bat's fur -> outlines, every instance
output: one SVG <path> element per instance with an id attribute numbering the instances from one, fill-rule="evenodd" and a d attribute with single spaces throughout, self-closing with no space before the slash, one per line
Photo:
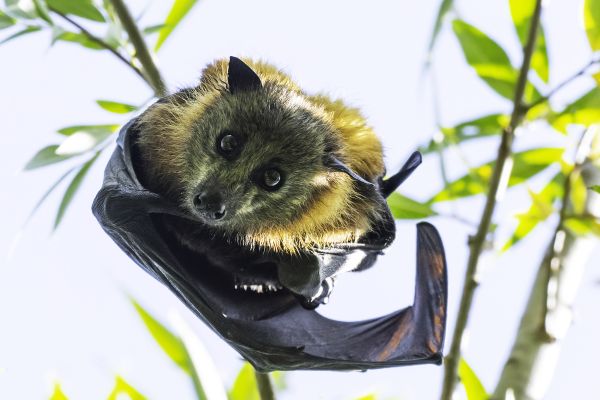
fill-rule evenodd
<path id="1" fill-rule="evenodd" d="M 355 241 L 380 219 L 376 201 L 349 175 L 327 166 L 324 161 L 327 155 L 333 155 L 366 180 L 375 183 L 384 173 L 384 168 L 381 143 L 358 110 L 323 95 L 307 95 L 285 74 L 269 64 L 244 60 L 261 79 L 262 89 L 230 93 L 228 86 L 228 60 L 218 60 L 204 69 L 198 86 L 183 90 L 152 105 L 140 118 L 140 135 L 137 145 L 144 167 L 140 174 L 146 187 L 177 202 L 193 216 L 194 210 L 192 202 L 194 192 L 199 185 L 218 185 L 226 194 L 228 210 L 233 210 L 232 216 L 211 228 L 245 245 L 281 252 L 293 253 L 299 250 Z M 270 193 L 254 183 L 250 176 L 267 163 L 274 163 L 285 173 L 285 182 L 279 190 Z M 216 150 L 216 140 L 225 129 L 239 132 L 245 136 L 243 151 L 235 161 L 226 160 Z M 183 241 L 193 246 L 193 236 L 187 236 Z"/>

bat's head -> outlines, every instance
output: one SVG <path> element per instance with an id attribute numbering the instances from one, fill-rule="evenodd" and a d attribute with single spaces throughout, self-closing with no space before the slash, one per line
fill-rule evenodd
<path id="1" fill-rule="evenodd" d="M 227 66 L 226 82 L 220 81 L 214 76 L 225 66 L 217 64 L 213 71 L 206 69 L 199 88 L 182 92 L 162 106 L 162 117 L 142 120 L 148 127 L 161 121 L 163 140 L 142 139 L 147 146 L 151 141 L 157 155 L 155 176 L 161 176 L 167 187 L 174 188 L 180 203 L 192 216 L 205 224 L 232 234 L 250 245 L 262 245 L 280 250 L 294 250 L 300 245 L 318 244 L 327 235 L 329 241 L 337 242 L 351 240 L 356 233 L 356 221 L 348 221 L 348 208 L 357 196 L 353 178 L 340 167 L 333 156 L 340 144 L 329 114 L 313 103 L 295 86 L 282 81 L 262 80 L 257 72 L 239 59 L 232 57 Z"/>

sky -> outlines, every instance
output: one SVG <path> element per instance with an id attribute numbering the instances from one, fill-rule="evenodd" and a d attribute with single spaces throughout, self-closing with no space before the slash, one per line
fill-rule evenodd
<path id="1" fill-rule="evenodd" d="M 205 345 L 226 385 L 230 385 L 242 363 L 240 357 L 187 310 L 172 294 L 131 262 L 103 232 L 89 210 L 110 153 L 106 151 L 89 173 L 58 231 L 50 230 L 64 187 L 51 196 L 23 231 L 23 223 L 44 191 L 72 164 L 67 163 L 24 173 L 22 167 L 39 148 L 59 141 L 56 129 L 73 124 L 123 123 L 127 120 L 99 109 L 96 98 L 142 104 L 152 96 L 145 84 L 106 52 L 86 51 L 74 45 L 61 43 L 49 48 L 50 36 L 46 31 L 0 46 L 0 119 L 4 133 L 0 166 L 0 181 L 4 183 L 0 200 L 0 398 L 41 399 L 49 396 L 52 381 L 58 379 L 71 399 L 101 398 L 110 392 L 116 372 L 151 399 L 193 399 L 193 391 L 189 380 L 159 349 L 142 324 L 127 297 L 132 296 L 167 325 L 175 313 L 188 323 Z M 399 167 L 409 154 L 435 132 L 430 82 L 421 73 L 438 1 L 352 1 L 202 0 L 161 49 L 157 62 L 171 90 L 195 84 L 203 67 L 213 60 L 234 55 L 265 59 L 288 72 L 308 93 L 325 92 L 360 108 L 383 141 L 389 171 Z M 494 386 L 507 355 L 541 255 L 554 228 L 554 220 L 544 223 L 522 244 L 507 253 L 489 252 L 482 255 L 484 270 L 471 315 L 465 357 L 490 391 Z M 325 316 L 354 321 L 383 314 L 411 305 L 414 285 L 415 221 L 398 221 L 396 241 L 372 270 L 340 277 L 330 303 L 318 310 Z M 431 399 L 439 397 L 443 368 L 427 365 L 365 372 L 289 372 L 288 387 L 280 399 L 348 399 L 374 391 L 384 398 Z M 600 335 L 597 305 L 600 300 L 600 264 L 589 262 L 575 305 L 575 321 L 565 340 L 561 359 L 547 399 L 584 398 L 600 391 L 596 364 L 600 351 L 594 344 Z M 436 47 L 434 72 L 439 88 L 440 121 L 446 126 L 488 113 L 510 111 L 511 104 L 493 93 L 467 66 L 452 31 L 445 26 Z M 581 26 L 581 0 L 546 0 L 542 17 L 550 50 L 551 88 L 589 61 L 590 51 Z M 455 0 L 461 18 L 479 27 L 504 46 L 516 66 L 520 61 L 520 49 L 510 18 L 507 1 Z M 446 245 L 449 274 L 448 343 L 454 325 L 467 257 L 466 242 L 472 228 L 449 218 L 432 218 Z M 437 159 L 426 157 L 424 163 L 402 188 L 403 193 L 423 200 L 441 188 Z M 526 208 L 527 186 L 509 191 L 494 217 L 503 222 L 500 233 L 506 234 L 515 223 L 514 214 Z M 561 145 L 566 140 L 534 124 L 519 135 L 514 147 L 521 150 L 540 143 Z M 136 15 L 146 8 L 141 25 L 160 24 L 171 2 L 128 1 Z M 468 145 L 466 152 L 472 164 L 489 160 L 496 154 L 493 140 Z M 552 104 L 559 107 L 593 84 L 584 78 L 558 94 Z M 474 222 L 478 220 L 483 197 L 463 201 L 455 210 Z M 465 168 L 456 154 L 449 156 L 449 176 L 459 177 Z M 529 183 L 536 190 L 549 175 L 545 174 Z"/>

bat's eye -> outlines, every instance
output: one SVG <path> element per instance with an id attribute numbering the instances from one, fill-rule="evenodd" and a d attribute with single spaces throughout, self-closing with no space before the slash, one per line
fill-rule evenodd
<path id="1" fill-rule="evenodd" d="M 281 172 L 277 169 L 273 168 L 269 168 L 263 172 L 262 181 L 263 186 L 265 189 L 273 191 L 278 189 L 283 183 L 283 177 Z"/>
<path id="2" fill-rule="evenodd" d="M 238 155 L 241 150 L 241 141 L 239 137 L 235 134 L 231 132 L 226 131 L 221 134 L 217 140 L 217 151 L 223 156 L 228 159 L 234 159 Z"/>

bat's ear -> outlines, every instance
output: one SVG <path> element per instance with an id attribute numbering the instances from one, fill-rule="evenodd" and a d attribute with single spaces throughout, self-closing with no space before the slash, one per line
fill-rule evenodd
<path id="1" fill-rule="evenodd" d="M 359 182 L 371 186 L 375 185 L 371 182 L 370 182 L 362 177 L 348 166 L 344 163 L 334 156 L 329 154 L 324 157 L 323 161 L 325 166 L 338 171 L 343 172 L 349 175 L 350 177 Z"/>
<path id="2" fill-rule="evenodd" d="M 231 56 L 229 61 L 228 72 L 228 82 L 229 90 L 232 94 L 241 91 L 247 91 L 260 89 L 262 85 L 261 81 L 257 74 L 246 64 L 243 61 L 236 57 Z"/>

